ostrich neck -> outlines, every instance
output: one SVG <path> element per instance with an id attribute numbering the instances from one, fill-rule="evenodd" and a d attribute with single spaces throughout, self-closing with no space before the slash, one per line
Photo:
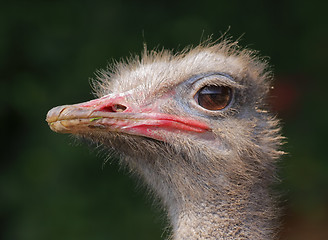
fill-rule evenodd
<path id="1" fill-rule="evenodd" d="M 162 200 L 167 210 L 168 214 L 173 230 L 173 239 L 177 240 L 212 239 L 260 239 L 264 240 L 275 239 L 277 228 L 278 218 L 274 204 L 274 199 L 270 193 L 270 183 L 259 179 L 252 181 L 248 179 L 243 182 L 237 182 L 226 180 L 230 177 L 226 177 L 201 175 L 207 171 L 200 171 L 196 173 L 190 173 L 192 170 L 185 167 L 173 166 L 173 170 L 168 167 L 163 172 L 162 167 L 156 171 L 147 171 L 145 175 L 146 181 L 154 190 Z"/>
<path id="2" fill-rule="evenodd" d="M 268 240 L 276 239 L 279 215 L 274 203 L 276 199 L 270 192 L 273 178 L 274 169 L 267 166 L 259 167 L 260 159 L 253 160 L 243 156 L 243 165 L 254 166 L 254 170 L 234 163 L 233 157 L 226 159 L 208 159 L 203 155 L 188 157 L 171 153 L 164 155 L 147 155 L 140 158 L 126 156 L 126 161 L 133 170 L 139 172 L 146 182 L 162 201 L 167 211 L 173 231 L 172 236 L 174 240 L 216 239 L 257 239 Z M 266 163 L 271 161 L 270 156 L 266 156 Z M 258 164 L 248 164 L 253 161 Z"/>
<path id="3" fill-rule="evenodd" d="M 262 190 L 256 191 L 246 192 L 241 196 L 230 192 L 224 196 L 207 196 L 197 202 L 192 202 L 186 201 L 177 205 L 172 205 L 168 207 L 170 219 L 173 227 L 173 239 L 178 240 L 184 239 L 188 240 L 199 239 L 261 239 L 265 240 L 274 239 L 276 227 L 276 216 L 275 218 L 270 195 Z M 266 200 L 257 201 L 256 194 L 266 195 Z"/>

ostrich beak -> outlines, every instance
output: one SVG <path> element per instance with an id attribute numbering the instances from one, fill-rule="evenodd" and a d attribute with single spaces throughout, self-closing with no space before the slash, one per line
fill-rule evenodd
<path id="1" fill-rule="evenodd" d="M 48 112 L 46 120 L 53 131 L 60 133 L 85 134 L 95 132 L 120 132 L 135 135 L 148 137 L 159 140 L 163 140 L 162 136 L 163 131 L 178 132 L 203 133 L 209 131 L 208 125 L 200 121 L 168 114 L 160 113 L 157 107 L 142 107 L 126 103 L 126 96 L 119 94 L 110 94 L 98 99 L 92 100 L 88 102 L 78 104 L 59 106 L 52 109 Z"/>

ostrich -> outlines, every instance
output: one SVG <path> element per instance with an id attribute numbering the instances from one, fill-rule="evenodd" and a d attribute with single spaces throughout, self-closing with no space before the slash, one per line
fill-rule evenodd
<path id="1" fill-rule="evenodd" d="M 55 107 L 49 111 L 46 120 L 53 131 L 60 133 L 70 133 L 80 138 L 91 140 L 119 154 L 120 162 L 139 175 L 161 201 L 166 211 L 172 227 L 172 239 L 178 240 L 185 239 L 277 239 L 279 224 L 279 210 L 275 196 L 270 189 L 276 179 L 276 162 L 283 153 L 279 150 L 281 139 L 279 121 L 267 111 L 266 98 L 270 87 L 272 75 L 268 68 L 267 63 L 253 51 L 239 48 L 236 42 L 222 40 L 214 43 L 203 43 L 194 48 L 189 48 L 175 54 L 168 50 L 152 51 L 144 50 L 142 55 L 117 64 L 113 67 L 98 72 L 94 87 L 97 99 L 78 104 Z"/>

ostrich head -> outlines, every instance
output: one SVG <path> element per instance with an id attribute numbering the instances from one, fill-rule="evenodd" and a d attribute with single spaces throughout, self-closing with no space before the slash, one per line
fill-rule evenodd
<path id="1" fill-rule="evenodd" d="M 275 178 L 275 161 L 282 154 L 278 149 L 281 139 L 279 132 L 278 122 L 266 109 L 265 99 L 270 86 L 271 75 L 265 62 L 255 55 L 253 51 L 239 49 L 235 43 L 224 41 L 216 44 L 206 44 L 175 54 L 169 51 L 151 52 L 145 51 L 142 56 L 117 65 L 110 70 L 99 72 L 95 87 L 98 99 L 79 104 L 56 107 L 49 111 L 47 120 L 52 130 L 61 133 L 70 133 L 80 137 L 86 138 L 112 149 L 120 155 L 121 162 L 140 175 L 161 200 L 166 209 L 173 228 L 173 239 L 271 239 L 275 237 L 277 226 L 277 214 L 274 197 L 269 189 Z"/>

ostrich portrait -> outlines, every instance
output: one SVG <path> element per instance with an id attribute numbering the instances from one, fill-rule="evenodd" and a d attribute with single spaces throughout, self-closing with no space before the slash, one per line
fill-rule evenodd
<path id="1" fill-rule="evenodd" d="M 56 107 L 48 112 L 47 121 L 52 130 L 59 133 L 69 133 L 102 145 L 120 156 L 120 162 L 139 175 L 160 200 L 166 211 L 172 228 L 171 238 L 176 240 L 215 239 L 278 239 L 280 211 L 277 206 L 277 199 L 271 188 L 276 181 L 276 162 L 283 153 L 279 150 L 282 138 L 280 134 L 279 122 L 268 110 L 266 100 L 271 84 L 272 75 L 268 68 L 266 61 L 259 57 L 256 52 L 238 47 L 237 43 L 227 40 L 214 43 L 204 43 L 194 48 L 188 48 L 179 53 L 165 50 L 157 51 L 144 50 L 143 55 L 118 64 L 98 73 L 94 86 L 95 92 L 98 98 L 84 103 Z"/>

